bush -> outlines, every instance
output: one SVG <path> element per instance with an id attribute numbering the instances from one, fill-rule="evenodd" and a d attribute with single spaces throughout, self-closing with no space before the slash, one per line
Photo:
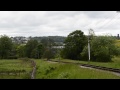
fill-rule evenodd
<path id="1" fill-rule="evenodd" d="M 93 38 L 94 39 L 90 42 L 91 52 L 90 50 L 91 56 L 91 60 L 93 61 L 108 62 L 112 60 L 113 56 L 118 55 L 119 55 L 119 53 L 116 46 L 115 45 L 115 39 L 113 37 L 109 36 L 101 36 L 97 37 Z M 88 60 L 88 50 L 87 46 L 85 46 L 82 53 L 81 52 L 82 59 L 87 60 Z"/>

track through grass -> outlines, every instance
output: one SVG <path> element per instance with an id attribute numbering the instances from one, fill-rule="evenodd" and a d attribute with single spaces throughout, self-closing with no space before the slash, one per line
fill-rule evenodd
<path id="1" fill-rule="evenodd" d="M 114 75 L 113 73 L 106 71 L 100 71 L 92 69 L 82 68 L 78 65 L 72 64 L 55 63 L 51 63 L 46 61 L 40 60 L 36 60 L 37 64 L 37 68 L 36 79 L 120 79 L 120 76 Z"/>

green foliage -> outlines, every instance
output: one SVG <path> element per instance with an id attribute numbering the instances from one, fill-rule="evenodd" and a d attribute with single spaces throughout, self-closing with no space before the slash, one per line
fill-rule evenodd
<path id="1" fill-rule="evenodd" d="M 31 53 L 31 57 L 37 59 L 41 58 L 42 57 L 44 48 L 42 44 L 38 43 L 38 44 L 33 50 Z"/>
<path id="2" fill-rule="evenodd" d="M 63 40 L 64 42 L 65 37 L 57 36 L 41 37 L 29 37 L 30 40 L 29 40 L 26 45 L 25 41 L 25 37 L 13 37 L 9 38 L 8 36 L 4 35 L 0 37 L 0 59 L 14 59 L 27 57 L 29 58 L 33 58 L 37 59 L 42 58 L 43 54 L 51 53 L 49 57 L 48 55 L 48 58 L 53 58 L 56 52 L 55 48 L 54 50 L 53 48 L 52 50 L 52 46 L 57 45 L 62 45 Z M 51 48 L 51 49 L 47 50 L 47 48 Z M 53 41 L 55 40 L 56 42 Z"/>
<path id="3" fill-rule="evenodd" d="M 83 32 L 81 30 L 77 30 L 69 34 L 64 43 L 65 43 L 65 48 L 62 50 L 61 55 L 63 58 L 73 59 L 77 59 L 77 60 L 81 59 L 80 53 L 81 53 L 84 47 L 87 43 L 87 39 Z"/>
<path id="4" fill-rule="evenodd" d="M 55 54 L 53 51 L 55 51 L 51 48 L 46 48 L 42 57 L 44 58 L 48 58 L 46 59 L 49 60 L 52 58 L 54 58 Z"/>
<path id="5" fill-rule="evenodd" d="M 56 51 L 57 50 L 53 48 L 54 44 L 55 44 L 53 39 L 49 38 L 45 38 L 47 39 L 42 39 L 41 42 L 43 45 L 43 52 L 41 53 L 43 53 L 42 57 L 45 58 L 47 58 L 47 60 L 51 60 L 50 59 L 55 57 Z"/>
<path id="6" fill-rule="evenodd" d="M 32 40 L 29 40 L 25 46 L 26 57 L 31 58 L 37 58 L 35 59 L 41 58 L 43 53 L 41 52 L 43 52 L 43 48 L 44 48 L 42 44 L 40 42 L 39 44 L 37 40 L 30 39 Z"/>
<path id="7" fill-rule="evenodd" d="M 8 59 L 17 59 L 18 58 L 17 53 L 17 49 L 18 45 L 14 43 L 12 43 L 12 50 L 10 52 L 10 57 L 9 55 Z"/>
<path id="8" fill-rule="evenodd" d="M 110 59 L 114 58 L 112 57 L 119 54 L 116 46 L 115 45 L 115 39 L 111 36 L 97 36 L 99 37 L 95 37 L 90 41 L 91 51 L 91 60 L 96 61 L 107 62 L 112 60 Z M 83 60 L 88 60 L 88 50 L 87 46 L 85 46 L 82 53 L 81 54 L 83 58 Z"/>
<path id="9" fill-rule="evenodd" d="M 37 40 L 32 40 L 32 39 L 28 41 L 25 47 L 26 51 L 25 49 L 26 53 L 26 55 L 28 58 L 32 58 L 32 54 L 33 50 L 37 47 L 38 43 Z"/>
<path id="10" fill-rule="evenodd" d="M 0 39 L 0 58 L 3 59 L 7 59 L 10 55 L 10 53 L 12 49 L 12 45 L 13 45 L 12 41 L 8 36 L 4 35 L 5 36 L 1 36 Z"/>
<path id="11" fill-rule="evenodd" d="M 52 40 L 46 41 L 42 40 L 44 41 L 40 43 L 39 44 L 37 40 L 34 40 L 32 39 L 28 41 L 25 47 L 26 55 L 28 58 L 33 58 L 38 59 L 44 57 L 49 59 L 53 57 L 54 54 L 52 53 L 53 49 L 51 48 L 52 46 L 52 42 L 53 44 Z"/>
<path id="12" fill-rule="evenodd" d="M 19 58 L 25 57 L 25 45 L 18 45 L 17 50 L 17 54 Z"/>

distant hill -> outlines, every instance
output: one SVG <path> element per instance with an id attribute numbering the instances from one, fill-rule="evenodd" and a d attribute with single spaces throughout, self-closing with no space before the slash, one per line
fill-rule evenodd
<path id="1" fill-rule="evenodd" d="M 12 41 L 18 44 L 26 44 L 28 40 L 33 39 L 39 41 L 37 42 L 41 42 L 41 40 L 46 40 L 50 39 L 54 42 L 58 44 L 63 44 L 64 40 L 65 42 L 66 37 L 62 36 L 46 36 L 32 37 L 31 36 L 29 37 L 18 36 L 14 37 L 11 37 Z"/>
<path id="2" fill-rule="evenodd" d="M 55 42 L 64 42 L 66 38 L 67 37 L 59 36 L 45 36 L 41 37 L 32 37 L 32 39 L 34 39 L 40 42 L 42 39 L 51 39 Z"/>

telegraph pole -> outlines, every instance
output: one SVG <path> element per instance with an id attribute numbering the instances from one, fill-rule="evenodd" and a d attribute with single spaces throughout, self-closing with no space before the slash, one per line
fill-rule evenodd
<path id="1" fill-rule="evenodd" d="M 88 33 L 88 52 L 89 62 L 90 60 L 90 39 L 89 41 L 90 35 Z"/>

